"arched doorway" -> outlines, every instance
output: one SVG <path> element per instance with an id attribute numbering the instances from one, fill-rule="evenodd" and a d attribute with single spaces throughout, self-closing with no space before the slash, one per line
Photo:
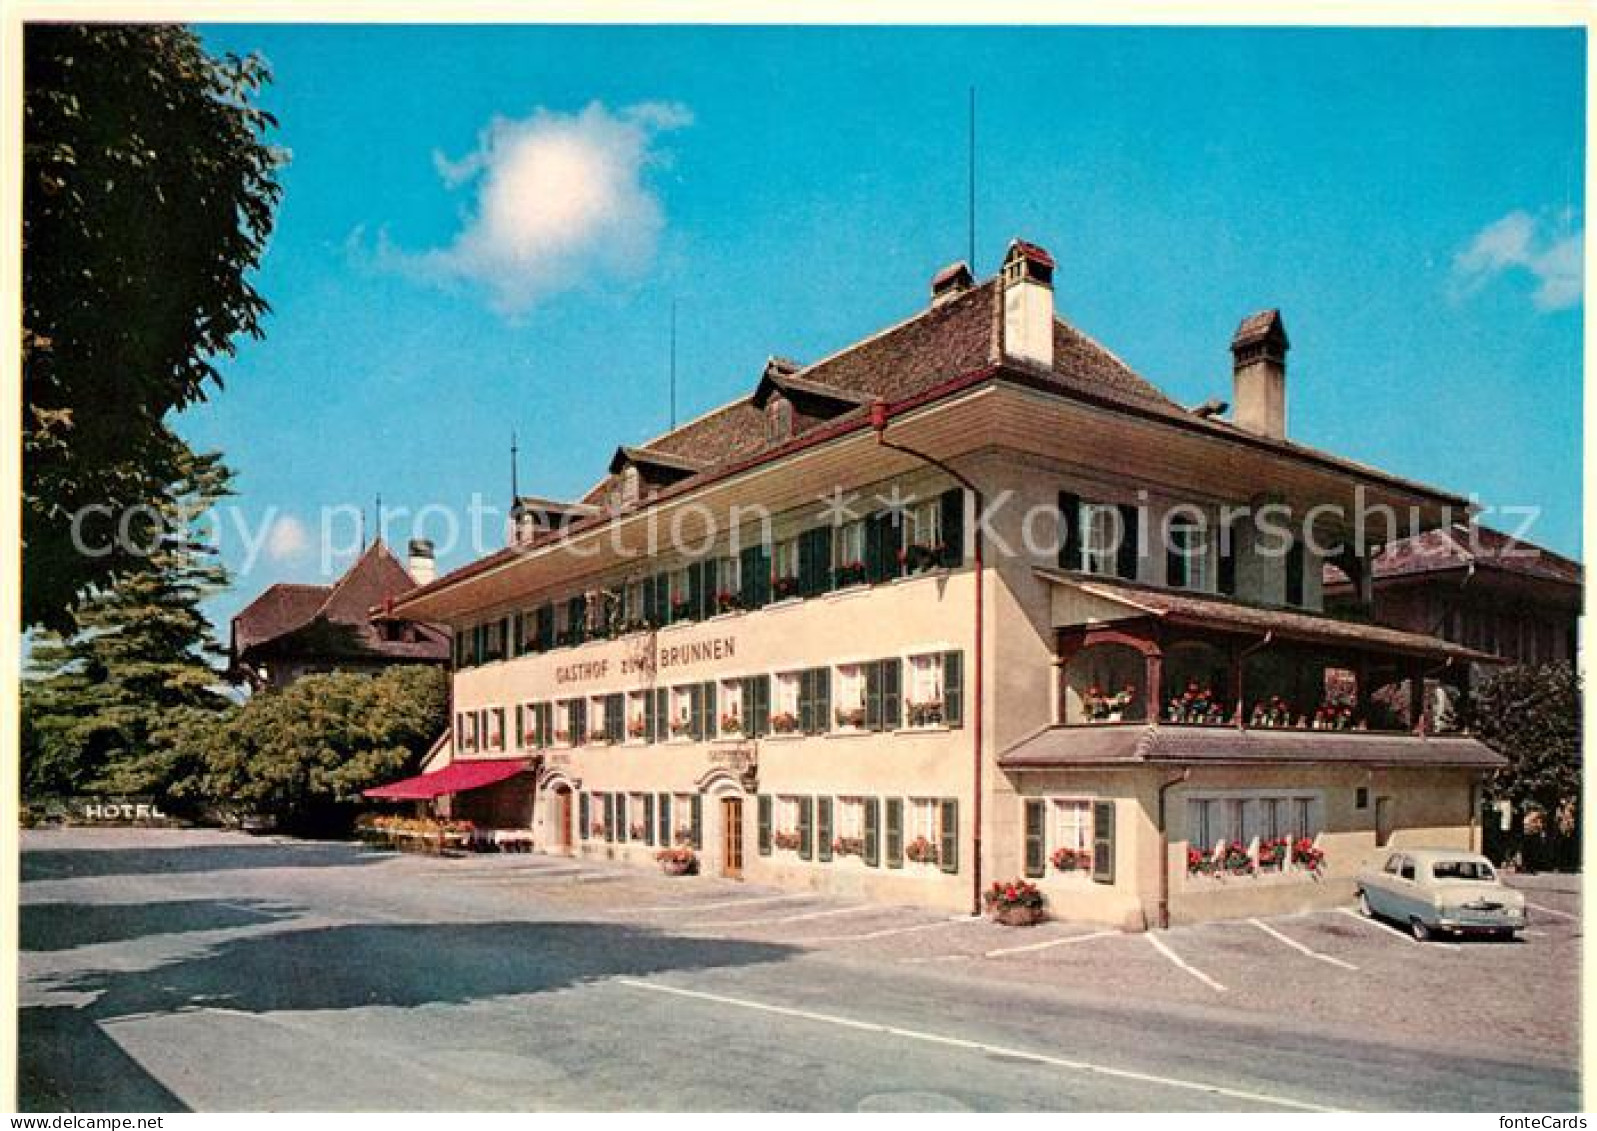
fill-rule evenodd
<path id="1" fill-rule="evenodd" d="M 740 781 L 729 772 L 717 768 L 698 782 L 704 800 L 705 834 L 702 847 L 704 871 L 728 878 L 742 879 L 747 855 L 747 827 L 746 794 Z"/>
<path id="2" fill-rule="evenodd" d="M 577 849 L 576 820 L 576 796 L 571 782 L 562 774 L 551 774 L 543 783 L 544 805 L 542 839 L 545 851 L 563 855 L 573 855 Z"/>

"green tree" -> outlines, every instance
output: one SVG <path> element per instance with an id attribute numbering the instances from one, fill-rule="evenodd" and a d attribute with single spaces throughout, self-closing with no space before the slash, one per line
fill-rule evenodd
<path id="1" fill-rule="evenodd" d="M 393 667 L 375 676 L 341 673 L 306 676 L 283 689 L 266 691 L 249 699 L 222 729 L 194 728 L 189 736 L 193 746 L 179 753 L 185 762 L 205 761 L 204 792 L 218 804 L 244 813 L 273 815 L 289 828 L 319 831 L 348 824 L 362 790 L 414 771 L 422 755 L 448 724 L 447 680 L 443 672 L 430 666 Z"/>
<path id="2" fill-rule="evenodd" d="M 215 642 L 201 603 L 227 585 L 227 575 L 213 548 L 199 538 L 198 520 L 230 491 L 231 474 L 216 454 L 184 456 L 157 514 L 136 529 L 143 544 L 155 546 L 146 569 L 92 593 L 77 611 L 71 636 L 45 633 L 36 638 L 22 690 L 24 793 L 30 796 L 104 789 L 128 793 L 171 793 L 177 784 L 168 731 L 194 716 L 214 721 L 232 705 L 218 689 L 222 673 L 211 663 L 226 654 Z"/>
<path id="3" fill-rule="evenodd" d="M 1578 808 L 1581 789 L 1581 699 L 1579 675 L 1569 663 L 1534 666 L 1506 666 L 1490 674 L 1472 692 L 1464 713 L 1465 724 L 1486 743 L 1510 762 L 1487 783 L 1488 799 L 1512 801 L 1517 814 L 1538 813 L 1546 840 L 1575 842 L 1578 831 Z"/>
<path id="4" fill-rule="evenodd" d="M 259 58 L 212 58 L 192 31 L 177 26 L 34 24 L 24 31 L 23 286 L 23 624 L 71 633 L 71 609 L 91 591 L 152 566 L 134 547 L 110 543 L 117 516 L 143 505 L 161 505 L 190 455 L 166 418 L 221 384 L 214 360 L 232 352 L 239 335 L 259 336 L 267 305 L 248 279 L 264 252 L 280 190 L 275 178 L 283 156 L 264 140 L 276 121 L 253 103 L 270 76 Z M 83 554 L 84 537 L 110 553 Z"/>

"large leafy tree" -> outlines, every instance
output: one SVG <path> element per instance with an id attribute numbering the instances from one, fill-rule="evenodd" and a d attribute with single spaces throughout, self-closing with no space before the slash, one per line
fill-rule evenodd
<path id="1" fill-rule="evenodd" d="M 116 518 L 141 505 L 160 504 L 180 475 L 189 451 L 169 426 L 167 415 L 201 399 L 221 380 L 214 364 L 242 335 L 259 336 L 267 305 L 248 279 L 264 252 L 280 190 L 275 178 L 282 154 L 265 140 L 276 122 L 254 103 L 269 75 L 261 59 L 209 56 L 193 32 L 178 26 L 34 24 L 25 33 L 23 280 L 23 624 L 72 631 L 71 610 L 90 590 L 153 565 L 136 547 L 112 543 Z M 73 527 L 80 517 L 92 551 L 86 555 Z"/>
<path id="2" fill-rule="evenodd" d="M 231 704 L 218 689 L 222 677 L 214 662 L 224 655 L 200 606 L 227 584 L 227 572 L 202 536 L 202 517 L 230 491 L 230 473 L 217 455 L 182 455 L 158 509 L 148 521 L 132 528 L 143 545 L 154 547 L 145 569 L 92 594 L 79 606 L 71 635 L 43 633 L 36 637 L 22 691 L 24 791 L 32 795 L 103 789 L 134 793 L 168 792 L 181 775 L 172 760 L 171 729 L 190 720 L 213 723 Z"/>
<path id="3" fill-rule="evenodd" d="M 375 676 L 345 673 L 305 676 L 283 689 L 258 694 L 236 711 L 225 728 L 196 728 L 189 733 L 190 746 L 179 745 L 179 758 L 205 763 L 203 790 L 219 804 L 246 813 L 274 815 L 290 828 L 321 829 L 347 821 L 362 790 L 413 770 L 422 754 L 448 724 L 447 680 L 442 672 L 430 666 L 392 667 Z"/>
<path id="4" fill-rule="evenodd" d="M 1536 666 L 1508 666 L 1489 675 L 1473 690 L 1465 712 L 1465 722 L 1484 742 L 1508 759 L 1509 765 L 1487 783 L 1489 798 L 1510 801 L 1519 815 L 1534 815 L 1528 828 L 1539 827 L 1541 840 L 1574 843 L 1577 833 L 1582 771 L 1580 683 L 1578 673 L 1568 663 Z"/>

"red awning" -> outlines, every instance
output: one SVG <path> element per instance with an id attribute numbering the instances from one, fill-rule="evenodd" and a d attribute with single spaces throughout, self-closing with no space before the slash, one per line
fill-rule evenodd
<path id="1" fill-rule="evenodd" d="M 457 761 L 440 770 L 363 791 L 364 797 L 385 800 L 424 800 L 484 787 L 507 779 L 525 771 L 529 768 L 524 760 L 518 759 L 503 760 Z"/>

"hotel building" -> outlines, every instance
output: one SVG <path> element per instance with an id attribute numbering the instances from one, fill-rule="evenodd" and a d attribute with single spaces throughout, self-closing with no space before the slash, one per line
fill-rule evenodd
<path id="1" fill-rule="evenodd" d="M 1052 257 L 1015 240 L 997 277 L 978 284 L 962 263 L 937 274 L 925 310 L 808 366 L 773 358 L 746 396 L 642 445 L 618 447 L 605 475 L 581 501 L 517 500 L 510 546 L 399 597 L 388 615 L 450 626 L 454 638 L 453 731 L 421 777 L 457 817 L 531 834 L 541 850 L 647 864 L 663 844 L 693 844 L 705 872 L 868 900 L 972 910 L 991 881 L 1026 876 L 1042 885 L 1055 915 L 1133 927 L 1314 906 L 1350 898 L 1353 873 L 1384 843 L 1464 847 L 1476 844 L 1479 779 L 1502 761 L 1473 738 L 1445 733 L 1424 689 L 1482 657 L 1457 643 L 1323 613 L 1323 567 L 1333 564 L 1367 606 L 1372 576 L 1358 536 L 1369 515 L 1396 514 L 1407 531 L 1440 528 L 1468 513 L 1463 498 L 1300 445 L 1286 437 L 1286 330 L 1274 310 L 1244 319 L 1232 342 L 1234 406 L 1182 407 L 1055 313 Z"/>

